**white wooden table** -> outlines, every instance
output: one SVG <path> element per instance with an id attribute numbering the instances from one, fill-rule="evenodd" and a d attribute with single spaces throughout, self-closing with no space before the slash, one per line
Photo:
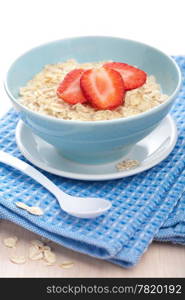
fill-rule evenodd
<path id="1" fill-rule="evenodd" d="M 100 0 L 95 0 L 90 3 L 85 0 L 52 1 L 47 0 L 43 1 L 32 0 L 29 5 L 23 0 L 11 1 L 7 0 L 1 3 L 3 12 L 0 19 L 1 41 L 0 70 L 0 78 L 3 79 L 9 64 L 18 56 L 25 51 L 34 46 L 52 40 L 63 38 L 70 36 L 91 35 L 104 35 L 117 36 L 139 40 L 157 47 L 169 54 L 185 54 L 184 25 L 184 0 L 160 1 L 162 0 L 130 0 L 126 2 L 121 0 L 114 1 Z M 13 250 L 5 247 L 2 242 L 4 238 L 14 235 L 18 236 L 20 240 L 16 251 L 20 254 L 27 254 L 30 241 L 36 238 L 36 235 L 18 226 L 6 221 L 0 221 L 0 277 L 120 277 L 185 277 L 185 252 L 184 247 L 177 245 L 157 243 L 152 243 L 148 250 L 143 256 L 140 262 L 133 269 L 125 269 L 107 262 L 92 258 L 69 250 L 55 244 L 51 245 L 57 255 L 57 261 L 59 262 L 66 260 L 72 261 L 75 263 L 73 268 L 64 270 L 56 266 L 48 267 L 44 266 L 42 262 L 28 262 L 23 265 L 18 265 L 12 264 L 9 260 L 9 256 Z M 1 85 L 0 90 L 0 116 L 8 110 L 10 106 L 8 98 L 5 94 L 3 87 Z"/>

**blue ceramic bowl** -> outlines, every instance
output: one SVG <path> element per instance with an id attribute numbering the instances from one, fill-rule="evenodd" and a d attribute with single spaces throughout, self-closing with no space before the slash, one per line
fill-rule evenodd
<path id="1" fill-rule="evenodd" d="M 91 36 L 89 37 L 82 37 L 65 39 L 48 43 L 30 50 L 17 59 L 11 66 L 8 72 L 5 84 L 6 91 L 14 105 L 19 112 L 22 119 L 32 130 L 34 133 L 55 147 L 67 158 L 82 163 L 88 163 L 93 164 L 100 163 L 104 163 L 118 159 L 128 152 L 133 145 L 153 131 L 168 113 L 180 88 L 181 78 L 180 70 L 174 60 L 162 52 L 145 44 L 130 40 L 111 37 Z M 61 120 L 34 112 L 21 105 L 18 100 L 19 94 L 19 88 L 23 86 L 37 73 L 41 70 L 44 65 L 51 64 L 64 61 L 73 58 L 80 62 L 93 62 L 107 60 L 122 61 L 132 65 L 136 65 L 149 74 L 153 74 L 162 87 L 162 92 L 169 95 L 169 99 L 161 105 L 141 114 L 131 117 L 105 121 L 81 121 Z"/>

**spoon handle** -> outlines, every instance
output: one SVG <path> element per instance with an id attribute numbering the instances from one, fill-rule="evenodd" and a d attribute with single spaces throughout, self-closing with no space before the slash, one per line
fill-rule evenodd
<path id="1" fill-rule="evenodd" d="M 27 163 L 5 152 L 1 151 L 0 152 L 0 162 L 4 163 L 10 166 L 15 168 L 24 173 L 38 182 L 53 194 L 58 199 L 59 197 L 61 202 L 61 196 L 66 197 L 64 198 L 70 197 L 70 196 L 59 189 L 56 185 L 40 172 L 33 167 Z"/>

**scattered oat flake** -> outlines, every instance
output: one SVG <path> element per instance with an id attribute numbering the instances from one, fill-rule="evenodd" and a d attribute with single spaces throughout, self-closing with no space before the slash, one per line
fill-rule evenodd
<path id="1" fill-rule="evenodd" d="M 32 207 L 27 208 L 27 211 L 32 214 L 35 215 L 39 215 L 37 216 L 43 215 L 43 212 L 41 208 L 32 206 Z"/>
<path id="2" fill-rule="evenodd" d="M 39 248 L 43 248 L 44 247 L 44 243 L 42 241 L 36 240 L 32 240 L 31 243 L 33 246 L 38 246 Z"/>
<path id="3" fill-rule="evenodd" d="M 134 160 L 129 159 L 125 160 L 122 160 L 124 161 L 120 162 L 117 164 L 116 165 L 117 170 L 120 171 L 128 170 L 136 167 L 139 166 L 140 162 L 138 160 Z"/>
<path id="4" fill-rule="evenodd" d="M 31 246 L 29 249 L 29 258 L 32 260 L 39 260 L 43 258 L 43 254 L 41 249 L 40 251 L 40 248 L 37 246 Z"/>
<path id="5" fill-rule="evenodd" d="M 50 263 L 45 261 L 44 264 L 46 266 L 54 266 L 54 263 Z"/>
<path id="6" fill-rule="evenodd" d="M 26 262 L 26 258 L 23 256 L 16 255 L 12 255 L 10 258 L 10 261 L 16 264 L 24 264 Z"/>
<path id="7" fill-rule="evenodd" d="M 49 250 L 44 250 L 44 257 L 45 261 L 49 264 L 54 264 L 56 262 L 56 258 L 55 253 L 54 253 Z"/>
<path id="8" fill-rule="evenodd" d="M 70 268 L 74 266 L 74 263 L 69 261 L 65 261 L 61 263 L 60 262 L 59 267 L 66 269 Z"/>
<path id="9" fill-rule="evenodd" d="M 16 244 L 18 240 L 19 239 L 15 236 L 12 237 L 6 238 L 5 237 L 4 241 L 3 241 L 5 246 L 11 248 L 15 248 Z"/>
<path id="10" fill-rule="evenodd" d="M 52 242 L 48 239 L 44 237 L 41 237 L 42 242 L 45 243 L 49 243 Z"/>
<path id="11" fill-rule="evenodd" d="M 45 246 L 44 245 L 43 250 L 50 251 L 51 251 L 51 248 L 49 246 Z"/>
<path id="12" fill-rule="evenodd" d="M 18 207 L 26 210 L 29 209 L 29 206 L 22 202 L 15 202 L 16 206 L 18 206 Z"/>
<path id="13" fill-rule="evenodd" d="M 27 211 L 32 214 L 40 216 L 41 215 L 43 215 L 43 212 L 41 208 L 33 206 L 29 206 L 25 204 L 22 202 L 18 202 L 14 203 L 20 208 L 21 208 Z"/>

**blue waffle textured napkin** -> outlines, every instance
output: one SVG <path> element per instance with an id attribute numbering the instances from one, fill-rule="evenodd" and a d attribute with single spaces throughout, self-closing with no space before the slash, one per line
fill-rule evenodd
<path id="1" fill-rule="evenodd" d="M 70 216 L 61 210 L 55 198 L 47 191 L 33 180 L 16 170 L 1 163 L 0 168 L 0 214 L 1 218 L 9 220 L 50 239 L 66 247 L 101 259 L 105 259 L 125 267 L 134 266 L 153 239 L 163 241 L 185 244 L 185 192 L 185 155 L 185 79 L 180 92 L 171 112 L 177 123 L 179 136 L 177 143 L 172 153 L 161 163 L 149 170 L 134 176 L 126 178 L 101 182 L 89 182 L 67 179 L 41 171 L 64 191 L 72 195 L 102 197 L 109 199 L 112 203 L 112 207 L 109 212 L 95 219 L 80 219 Z M 18 118 L 17 113 L 12 110 L 0 121 L 0 149 L 18 157 L 24 159 L 17 148 L 15 141 L 15 129 Z M 22 201 L 29 205 L 40 206 L 44 211 L 44 215 L 38 217 L 30 214 L 14 205 L 16 201 Z M 174 57 L 181 68 L 183 75 L 185 74 L 185 57 Z"/>

